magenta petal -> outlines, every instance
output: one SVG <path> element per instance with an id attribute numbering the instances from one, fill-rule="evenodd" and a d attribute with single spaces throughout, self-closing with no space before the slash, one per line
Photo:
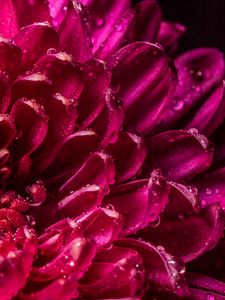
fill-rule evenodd
<path id="1" fill-rule="evenodd" d="M 129 179 L 138 174 L 141 169 L 143 163 L 146 156 L 146 147 L 142 139 L 136 135 L 126 132 L 119 132 L 117 140 L 113 143 L 108 145 L 106 149 L 107 153 L 108 153 L 113 157 L 115 161 L 116 173 L 116 182 L 118 183 Z"/>
<path id="2" fill-rule="evenodd" d="M 174 100 L 169 108 L 167 108 L 161 118 L 162 122 L 161 123 L 160 128 L 168 128 L 175 125 L 176 122 L 180 120 L 184 115 L 202 102 L 205 96 L 223 80 L 225 66 L 223 54 L 216 49 L 210 48 L 200 48 L 187 52 L 176 59 L 175 64 L 178 70 L 178 77 L 179 83 L 177 86 L 175 93 Z"/>
<path id="3" fill-rule="evenodd" d="M 81 128 L 86 128 L 93 121 L 103 108 L 105 101 L 104 97 L 110 83 L 110 73 L 103 61 L 96 60 L 92 60 L 83 65 L 82 68 L 84 79 L 84 88 L 79 99 L 78 104 L 78 116 L 79 114 L 78 122 Z"/>
<path id="4" fill-rule="evenodd" d="M 22 69 L 25 70 L 32 68 L 35 62 L 42 56 L 46 53 L 48 49 L 53 48 L 58 48 L 58 37 L 56 32 L 49 24 L 45 23 L 36 23 L 22 28 L 15 37 L 15 41 L 17 45 L 21 48 L 23 52 L 22 63 Z"/>
<path id="5" fill-rule="evenodd" d="M 152 0 L 145 0 L 138 3 L 134 6 L 136 21 L 134 26 L 132 39 L 134 40 L 138 40 L 152 42 L 156 41 L 157 36 L 160 25 L 161 19 L 161 11 L 157 2 L 158 1 Z"/>
<path id="6" fill-rule="evenodd" d="M 6 74 L 13 78 L 16 76 L 19 70 L 21 62 L 22 54 L 22 52 L 20 48 L 14 44 L 9 40 L 0 37 L 0 55 L 1 53 L 0 62 L 0 70 L 2 73 L 6 72 Z"/>
<path id="7" fill-rule="evenodd" d="M 181 258 L 185 262 L 191 261 L 214 247 L 223 236 L 223 232 L 225 220 L 223 212 L 218 204 L 213 204 L 201 210 L 199 214 L 194 213 L 187 215 L 180 214 L 175 217 L 171 217 L 166 215 L 162 218 L 158 227 L 150 228 L 141 234 L 144 239 L 149 240 L 155 244 L 160 244 L 169 252 L 177 257 Z"/>
<path id="8" fill-rule="evenodd" d="M 91 41 L 89 35 L 90 27 L 90 23 L 88 15 L 85 7 L 81 3 L 76 0 L 69 0 L 68 5 L 64 19 L 60 25 L 59 31 L 60 45 L 61 49 L 66 52 L 72 55 L 75 61 L 82 62 L 88 60 L 91 56 Z"/>
<path id="9" fill-rule="evenodd" d="M 172 54 L 177 50 L 178 46 L 178 41 L 181 36 L 185 33 L 186 29 L 183 25 L 180 24 L 167 21 L 165 21 L 161 23 L 160 28 L 158 35 L 158 41 L 166 48 L 167 52 L 172 53 Z"/>
<path id="10" fill-rule="evenodd" d="M 54 53 L 43 56 L 37 63 L 34 68 L 34 72 L 40 72 L 45 75 L 51 80 L 53 87 L 54 93 L 61 93 L 65 97 L 69 99 L 77 100 L 80 95 L 83 88 L 83 80 L 79 65 L 74 63 L 71 56 L 65 53 L 62 52 L 58 53 Z"/>
<path id="11" fill-rule="evenodd" d="M 18 29 L 17 13 L 14 5 L 14 1 L 12 0 L 3 0 L 1 2 L 0 24 L 0 35 L 6 38 L 11 38 L 17 33 Z"/>
<path id="12" fill-rule="evenodd" d="M 157 247 L 151 244 L 144 241 L 127 238 L 117 240 L 114 244 L 123 247 L 127 247 L 133 249 L 139 253 L 143 260 L 147 280 L 149 281 L 149 286 L 151 290 L 159 290 L 163 292 L 169 291 L 175 293 L 180 296 L 187 296 L 191 293 L 188 287 L 184 276 L 185 268 L 183 264 L 178 260 L 165 251 L 165 249 L 161 246 Z"/>
<path id="13" fill-rule="evenodd" d="M 73 298 L 78 296 L 77 287 L 77 279 L 75 274 L 73 274 L 65 278 L 61 278 L 57 280 L 54 281 L 39 291 L 30 294 L 22 293 L 22 299 L 25 300 L 42 300 L 46 299 L 51 300 L 69 300 Z"/>
<path id="14" fill-rule="evenodd" d="M 85 270 L 90 264 L 94 256 L 96 251 L 96 247 L 95 243 L 88 239 L 82 238 L 77 238 L 72 241 L 67 245 L 63 249 L 58 255 L 44 265 L 39 267 L 33 267 L 31 277 L 31 281 L 39 282 L 46 281 L 59 278 L 64 275 L 68 275 L 74 272 L 77 278 L 80 278 Z"/>
<path id="15" fill-rule="evenodd" d="M 119 298 L 136 296 L 143 293 L 144 289 L 144 270 L 141 256 L 135 250 L 123 247 L 112 246 L 109 250 L 102 251 L 95 257 L 94 261 L 82 279 L 80 285 L 80 290 L 84 295 L 88 295 L 95 299 L 98 298 Z"/>
<path id="16" fill-rule="evenodd" d="M 130 1 L 128 0 L 121 1 L 117 0 L 101 0 L 97 2 L 89 0 L 81 0 L 81 2 L 89 8 L 92 18 L 92 24 L 93 30 L 92 37 L 93 49 L 93 53 L 96 53 L 101 47 L 106 42 L 109 37 L 110 40 L 110 35 L 114 35 L 113 31 L 116 29 L 115 26 L 123 18 L 124 12 L 128 9 L 130 5 Z M 111 45 L 107 46 L 111 48 Z M 123 28 L 120 29 L 123 30 Z"/>
<path id="17" fill-rule="evenodd" d="M 199 191 L 199 194 L 201 202 L 201 206 L 204 207 L 212 203 L 218 202 L 225 211 L 225 168 L 221 168 L 214 171 L 205 174 L 200 177 L 196 178 L 193 182 L 197 187 Z"/>
<path id="18" fill-rule="evenodd" d="M 199 134 L 196 129 L 190 129 L 189 131 L 177 130 L 164 132 L 152 137 L 147 140 L 148 152 L 149 154 L 145 162 L 143 169 L 144 177 L 156 168 L 160 168 L 167 179 L 175 181 L 188 180 L 207 169 L 211 165 L 213 152 L 211 145 L 205 136 Z"/>
<path id="19" fill-rule="evenodd" d="M 225 116 L 225 80 L 222 85 L 217 88 L 210 96 L 200 108 L 197 112 L 193 118 L 188 124 L 185 128 L 196 128 L 202 133 L 208 136 L 212 134 L 222 122 Z"/>
<path id="20" fill-rule="evenodd" d="M 96 118 L 90 125 L 90 126 L 99 136 L 102 148 L 103 147 L 104 147 L 115 140 L 120 129 L 121 129 L 123 117 L 123 113 L 118 96 L 111 90 L 106 91 L 105 100 L 105 104 L 102 111 L 100 113 Z"/>
<path id="21" fill-rule="evenodd" d="M 16 102 L 12 108 L 10 115 L 17 128 L 19 132 L 18 139 L 14 141 L 13 147 L 16 157 L 26 154 L 30 154 L 36 149 L 37 149 L 44 139 L 46 135 L 48 126 L 47 124 L 48 120 L 44 110 L 35 100 L 31 100 L 21 99 Z"/>
<path id="22" fill-rule="evenodd" d="M 97 147 L 97 136 L 94 131 L 89 130 L 84 131 L 79 131 L 71 135 L 66 138 L 47 153 L 43 153 L 43 158 L 38 161 L 36 167 L 38 172 L 45 170 L 45 174 L 48 178 L 54 176 L 52 179 L 74 172 L 82 165 L 92 151 L 95 151 Z"/>
<path id="23" fill-rule="evenodd" d="M 1 137 L 0 148 L 4 148 L 6 147 L 12 142 L 16 135 L 16 132 L 14 124 L 13 124 L 8 115 L 0 114 L 0 135 Z"/>
<path id="24" fill-rule="evenodd" d="M 141 180 L 128 183 L 112 188 L 110 194 L 105 198 L 104 202 L 111 205 L 122 215 L 124 223 L 123 226 L 123 234 L 132 234 L 145 227 L 151 222 L 157 222 L 159 215 L 164 208 L 168 201 L 168 192 L 167 183 L 158 170 L 154 170 L 149 180 Z"/>
<path id="25" fill-rule="evenodd" d="M 59 191 L 59 195 L 60 197 L 64 196 L 68 194 L 72 191 L 75 191 L 82 187 L 87 185 L 94 184 L 100 186 L 103 190 L 107 191 L 110 184 L 114 183 L 115 172 L 113 160 L 112 161 L 111 157 L 103 153 L 94 153 L 89 156 L 87 160 L 79 170 L 67 181 L 62 185 Z"/>
<path id="26" fill-rule="evenodd" d="M 122 227 L 122 219 L 120 215 L 113 209 L 111 207 L 107 208 L 97 208 L 77 218 L 76 221 L 83 234 L 87 238 L 94 239 L 98 247 L 102 247 L 107 245 L 117 239 L 121 231 Z M 76 235 L 76 229 L 75 232 Z"/>
<path id="27" fill-rule="evenodd" d="M 99 186 L 95 185 L 90 185 L 85 187 L 84 187 L 79 190 L 75 192 L 72 191 L 68 196 L 58 202 L 57 207 L 56 215 L 59 217 L 69 217 L 74 218 L 94 208 L 98 207 L 101 203 L 103 196 L 103 192 Z"/>
<path id="28" fill-rule="evenodd" d="M 144 42 L 136 42 L 121 49 L 110 58 L 109 65 L 112 70 L 112 83 L 115 89 L 117 89 L 123 105 L 125 113 L 125 124 L 129 131 L 144 134 L 149 132 L 153 129 L 157 122 L 159 115 L 169 100 L 167 96 L 173 86 L 175 76 L 169 60 L 165 55 L 161 47 Z"/>

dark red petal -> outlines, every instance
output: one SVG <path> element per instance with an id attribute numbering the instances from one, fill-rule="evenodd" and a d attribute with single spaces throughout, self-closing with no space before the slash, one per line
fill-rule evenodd
<path id="1" fill-rule="evenodd" d="M 130 1 L 128 0 L 121 1 L 117 0 L 101 0 L 97 2 L 89 0 L 81 0 L 81 2 L 89 8 L 92 18 L 92 24 L 93 30 L 92 37 L 93 49 L 93 53 L 96 53 L 107 40 L 113 32 L 116 24 L 123 18 L 124 12 L 128 9 L 130 5 Z"/>
<path id="2" fill-rule="evenodd" d="M 161 20 L 161 11 L 158 4 L 155 0 L 146 0 L 141 2 L 140 2 L 135 5 L 134 8 L 136 16 L 136 20 L 135 25 L 133 31 L 133 40 L 139 40 L 144 41 L 153 42 L 156 40 Z"/>
<path id="3" fill-rule="evenodd" d="M 22 28 L 15 37 L 15 41 L 17 45 L 21 48 L 23 52 L 22 63 L 22 69 L 25 70 L 32 68 L 35 62 L 46 53 L 48 49 L 54 48 L 58 48 L 58 37 L 56 31 L 47 23 L 36 23 Z"/>
<path id="4" fill-rule="evenodd" d="M 0 70 L 3 74 L 5 71 L 7 75 L 14 79 L 18 72 L 20 67 L 22 55 L 22 50 L 11 41 L 0 37 Z"/>
<path id="5" fill-rule="evenodd" d="M 94 184 L 99 186 L 106 192 L 107 192 L 109 185 L 114 183 L 115 172 L 113 160 L 107 155 L 103 153 L 92 153 L 88 158 L 81 168 L 62 185 L 59 191 L 59 196 L 61 197 L 67 195 L 72 191 L 75 191 L 81 188 L 81 187 Z"/>
<path id="6" fill-rule="evenodd" d="M 97 147 L 97 136 L 94 131 L 89 130 L 84 131 L 79 131 L 69 136 L 56 146 L 47 153 L 43 153 L 43 157 L 36 164 L 36 170 L 40 172 L 46 169 L 45 174 L 49 179 L 49 176 L 53 176 L 52 181 L 55 178 L 74 172 L 82 165 L 92 151 L 95 151 Z"/>
<path id="7" fill-rule="evenodd" d="M 21 99 L 16 102 L 13 107 L 10 115 L 17 128 L 19 132 L 18 139 L 14 142 L 13 147 L 13 151 L 17 158 L 18 157 L 25 154 L 31 154 L 41 144 L 44 139 L 46 135 L 48 126 L 47 123 L 48 119 L 43 108 L 39 104 L 34 101 L 36 100 L 31 100 Z"/>
<path id="8" fill-rule="evenodd" d="M 156 247 L 151 244 L 144 241 L 127 238 L 117 240 L 114 244 L 121 247 L 127 247 L 133 249 L 139 253 L 143 260 L 145 270 L 147 279 L 151 290 L 158 290 L 162 293 L 169 291 L 173 292 L 180 296 L 189 296 L 190 292 L 188 287 L 184 276 L 185 268 L 183 264 L 178 260 L 165 251 L 165 249 L 161 246 Z"/>
<path id="9" fill-rule="evenodd" d="M 105 104 L 102 110 L 98 116 L 96 118 L 90 125 L 90 127 L 99 135 L 100 143 L 101 141 L 101 146 L 104 147 L 115 140 L 120 129 L 121 129 L 123 117 L 123 113 L 118 96 L 111 90 L 110 89 L 106 92 L 105 99 Z"/>
<path id="10" fill-rule="evenodd" d="M 225 211 L 225 168 L 221 168 L 214 171 L 205 174 L 200 177 L 196 178 L 193 182 L 197 187 L 199 191 L 199 194 L 201 202 L 201 206 L 204 207 L 212 203 L 218 202 Z"/>
<path id="11" fill-rule="evenodd" d="M 199 134 L 196 129 L 191 129 L 188 131 L 176 130 L 165 132 L 152 137 L 147 140 L 148 152 L 149 154 L 145 162 L 143 169 L 144 177 L 156 168 L 160 168 L 167 179 L 177 181 L 184 180 L 188 180 L 207 169 L 211 165 L 213 152 L 211 145 L 205 136 Z"/>
<path id="12" fill-rule="evenodd" d="M 225 116 L 225 80 L 222 85 L 217 88 L 210 96 L 200 108 L 197 112 L 193 118 L 188 124 L 185 128 L 196 128 L 202 133 L 208 136 L 212 134 L 222 122 Z"/>
<path id="13" fill-rule="evenodd" d="M 169 108 L 165 109 L 164 113 L 161 118 L 160 129 L 168 128 L 175 125 L 176 122 L 182 119 L 185 114 L 198 105 L 200 105 L 206 95 L 223 80 L 225 67 L 223 54 L 216 49 L 210 48 L 203 48 L 190 51 L 182 55 L 175 60 L 175 65 L 178 70 L 178 77 L 179 83 L 177 86 L 175 93 L 174 100 Z"/>
<path id="14" fill-rule="evenodd" d="M 112 248 L 101 252 L 95 257 L 94 261 L 82 279 L 80 285 L 81 292 L 86 296 L 90 296 L 95 299 L 98 298 L 116 298 L 131 297 L 136 295 L 143 294 L 144 286 L 144 272 L 142 260 L 139 254 L 135 250 L 123 247 L 112 246 Z"/>
<path id="15" fill-rule="evenodd" d="M 167 52 L 172 53 L 172 54 L 177 50 L 178 46 L 178 41 L 181 36 L 185 33 L 186 29 L 183 25 L 180 24 L 167 21 L 162 21 L 164 22 L 161 22 L 157 40 L 166 48 Z"/>
<path id="16" fill-rule="evenodd" d="M 76 219 L 76 223 L 79 226 L 77 230 L 75 229 L 75 235 L 78 229 L 82 231 L 84 236 L 88 238 L 94 239 L 98 247 L 103 247 L 110 244 L 112 242 L 117 239 L 121 231 L 122 227 L 122 218 L 114 209 L 110 208 L 97 208 L 81 216 Z"/>
<path id="17" fill-rule="evenodd" d="M 17 78 L 14 82 L 12 86 L 12 96 L 11 105 L 19 99 L 24 97 L 28 99 L 33 99 L 38 100 L 39 104 L 43 104 L 50 95 L 52 91 L 52 86 L 51 82 L 45 75 L 38 73 L 32 73 L 30 74 L 22 75 Z"/>
<path id="18" fill-rule="evenodd" d="M 33 267 L 30 280 L 35 282 L 46 281 L 59 278 L 64 275 L 69 275 L 74 272 L 77 279 L 80 277 L 90 264 L 95 254 L 96 250 L 96 245 L 91 240 L 82 238 L 77 238 L 72 241 L 66 246 L 64 246 L 60 254 L 59 254 L 49 262 L 42 266 L 38 267 Z"/>
<path id="19" fill-rule="evenodd" d="M 161 212 L 164 208 L 168 201 L 168 192 L 167 183 L 158 170 L 151 173 L 152 174 L 149 180 L 141 180 L 128 183 L 112 188 L 110 194 L 105 198 L 104 203 L 106 204 L 110 204 L 122 215 L 124 223 L 123 226 L 123 234 L 132 234 L 145 227 L 151 222 L 153 223 L 158 221 L 159 216 Z"/>
<path id="20" fill-rule="evenodd" d="M 117 139 L 114 143 L 108 145 L 106 151 L 112 156 L 115 161 L 116 173 L 116 181 L 117 183 L 128 180 L 138 174 L 141 168 L 146 156 L 146 147 L 142 139 L 137 135 L 126 132 L 120 132 Z"/>
<path id="21" fill-rule="evenodd" d="M 110 73 L 103 61 L 93 60 L 86 63 L 82 68 L 83 73 L 84 77 L 84 88 L 79 99 L 78 104 L 78 113 L 79 117 L 78 119 L 78 123 L 81 128 L 86 128 L 93 121 L 103 108 L 105 101 L 104 97 L 110 83 Z"/>
<path id="22" fill-rule="evenodd" d="M 166 251 L 180 258 L 185 262 L 191 261 L 214 247 L 223 236 L 223 232 L 225 220 L 223 212 L 218 204 L 213 204 L 201 210 L 200 214 L 183 215 L 179 215 L 176 217 L 164 216 L 161 221 L 158 227 L 148 229 L 142 232 L 141 235 L 144 239 L 149 240 L 155 244 L 159 244 L 165 247 Z"/>
<path id="23" fill-rule="evenodd" d="M 175 77 L 168 58 L 165 55 L 161 47 L 144 42 L 136 42 L 125 47 L 120 50 L 111 57 L 109 61 L 109 65 L 112 70 L 112 83 L 114 87 L 118 92 L 121 98 L 125 113 L 125 124 L 129 131 L 144 134 L 150 132 L 157 123 L 158 117 L 162 110 L 167 104 L 169 100 L 167 96 L 170 90 L 173 86 L 173 82 Z"/>
<path id="24" fill-rule="evenodd" d="M 79 65 L 74 63 L 71 56 L 65 53 L 62 52 L 58 53 L 54 53 L 43 56 L 37 63 L 34 68 L 35 72 L 40 72 L 45 75 L 51 80 L 53 87 L 54 93 L 61 93 L 65 97 L 69 99 L 77 99 L 80 95 L 83 88 L 83 80 Z"/>
<path id="25" fill-rule="evenodd" d="M 73 191 L 67 196 L 65 198 L 58 202 L 56 210 L 56 216 L 61 218 L 62 217 L 69 217 L 74 218 L 88 211 L 101 205 L 102 200 L 104 195 L 103 192 L 99 186 L 95 185 L 88 185 L 88 186 L 81 188 L 81 189 L 74 192 Z"/>
<path id="26" fill-rule="evenodd" d="M 4 148 L 6 147 L 12 142 L 16 135 L 16 132 L 15 127 L 13 123 L 10 119 L 8 115 L 0 114 L 0 148 Z M 2 162 L 2 159 L 1 160 Z"/>
<path id="27" fill-rule="evenodd" d="M 88 15 L 85 7 L 79 2 L 75 0 L 69 0 L 68 5 L 64 19 L 60 25 L 59 30 L 60 46 L 62 50 L 72 55 L 75 61 L 83 62 L 89 59 L 91 55 L 91 41 L 89 35 L 90 27 L 90 23 Z"/>
<path id="28" fill-rule="evenodd" d="M 30 294 L 22 293 L 21 296 L 23 300 L 42 300 L 46 299 L 51 300 L 69 300 L 73 298 L 74 300 L 74 296 L 76 299 L 78 295 L 77 288 L 77 279 L 75 274 L 72 274 L 72 275 L 65 278 L 61 278 L 57 280 L 54 281 L 39 291 Z"/>

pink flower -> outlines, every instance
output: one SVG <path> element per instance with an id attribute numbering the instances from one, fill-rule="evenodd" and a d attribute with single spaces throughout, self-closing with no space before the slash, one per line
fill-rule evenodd
<path id="1" fill-rule="evenodd" d="M 223 233 L 225 221 L 225 202 L 224 141 L 220 139 L 225 115 L 224 64 L 223 54 L 213 48 L 195 49 L 177 57 L 178 40 L 185 30 L 184 26 L 162 20 L 161 12 L 155 0 L 146 0 L 132 6 L 129 1 L 53 0 L 7 0 L 1 1 L 0 24 L 0 235 L 0 300 L 15 299 L 28 300 L 107 299 L 205 299 L 209 296 L 225 299 L 223 263 L 212 269 L 209 262 L 223 257 L 224 245 Z M 215 142 L 216 152 L 208 138 Z M 175 56 L 174 65 L 168 54 Z"/>

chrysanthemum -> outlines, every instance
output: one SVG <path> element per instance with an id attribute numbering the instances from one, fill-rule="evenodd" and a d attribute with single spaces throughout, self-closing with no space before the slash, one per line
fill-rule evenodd
<path id="1" fill-rule="evenodd" d="M 225 111 L 224 58 L 218 50 L 210 48 L 193 50 L 177 57 L 178 38 L 186 31 L 182 25 L 163 21 L 159 7 L 154 0 L 146 0 L 132 6 L 129 0 L 48 0 L 1 0 L 0 5 L 0 237 L 0 300 L 14 299 L 29 300 L 106 299 L 225 299 L 225 286 L 224 257 L 225 243 L 223 236 L 225 221 L 225 145 L 223 137 Z"/>

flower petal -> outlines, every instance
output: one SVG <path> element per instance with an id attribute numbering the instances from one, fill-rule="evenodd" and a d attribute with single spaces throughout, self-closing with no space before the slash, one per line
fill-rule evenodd
<path id="1" fill-rule="evenodd" d="M 59 29 L 60 47 L 62 50 L 72 55 L 75 61 L 82 62 L 88 60 L 91 56 L 91 41 L 89 36 L 90 26 L 90 21 L 85 7 L 79 2 L 75 0 L 69 0 L 68 5 L 64 19 L 60 25 Z"/>
<path id="2" fill-rule="evenodd" d="M 92 153 L 88 158 L 81 168 L 62 185 L 59 191 L 59 196 L 61 197 L 67 195 L 72 191 L 75 191 L 84 186 L 91 185 L 95 184 L 102 188 L 106 192 L 108 189 L 109 185 L 114 183 L 114 179 L 115 173 L 113 159 L 112 161 L 111 157 L 103 153 Z"/>
<path id="3" fill-rule="evenodd" d="M 51 80 L 53 87 L 53 91 L 56 93 L 61 93 L 65 98 L 76 100 L 80 95 L 82 91 L 83 87 L 83 80 L 79 65 L 74 63 L 71 56 L 65 53 L 61 52 L 59 53 L 54 53 L 43 56 L 37 63 L 34 68 L 34 72 L 40 72 L 45 75 Z"/>
<path id="4" fill-rule="evenodd" d="M 205 96 L 223 80 L 225 66 L 223 54 L 216 49 L 212 48 L 201 48 L 187 52 L 176 59 L 175 64 L 178 70 L 178 77 L 179 83 L 175 91 L 174 100 L 169 108 L 165 109 L 164 114 L 162 114 L 160 128 L 162 129 L 169 128 L 184 117 L 185 114 L 202 102 Z"/>
<path id="5" fill-rule="evenodd" d="M 104 199 L 104 203 L 112 205 L 122 216 L 124 221 L 123 228 L 123 234 L 131 234 L 136 232 L 142 228 L 146 227 L 150 222 L 154 223 L 158 220 L 160 212 L 164 209 L 165 206 L 168 201 L 168 192 L 167 183 L 165 179 L 158 170 L 154 170 L 149 180 L 141 180 L 128 183 L 112 188 L 110 194 Z"/>
<path id="6" fill-rule="evenodd" d="M 48 126 L 47 123 L 48 119 L 43 108 L 34 100 L 21 99 L 16 102 L 13 106 L 10 115 L 17 128 L 19 132 L 19 136 L 17 140 L 13 144 L 13 152 L 17 157 L 21 156 L 25 154 L 31 154 L 36 149 L 37 149 L 44 139 L 46 135 Z"/>
<path id="7" fill-rule="evenodd" d="M 82 68 L 84 79 L 84 83 L 85 81 L 83 92 L 82 92 L 78 102 L 78 113 L 79 117 L 78 119 L 78 123 L 81 128 L 86 128 L 96 117 L 102 109 L 105 103 L 104 96 L 109 86 L 110 82 L 110 73 L 106 66 L 104 62 L 97 60 L 91 60 L 85 64 Z"/>
<path id="8" fill-rule="evenodd" d="M 151 131 L 156 124 L 160 113 L 169 100 L 167 96 L 170 90 L 173 86 L 174 78 L 174 71 L 168 59 L 165 55 L 161 47 L 144 42 L 136 42 L 121 49 L 112 56 L 109 60 L 109 66 L 112 70 L 112 83 L 114 88 L 119 91 L 119 95 L 121 98 L 125 113 L 125 124 L 129 131 L 141 134 L 145 134 Z"/>
<path id="9" fill-rule="evenodd" d="M 35 62 L 46 53 L 48 49 L 54 48 L 58 49 L 58 37 L 56 31 L 47 23 L 36 23 L 22 28 L 14 38 L 17 45 L 21 48 L 23 52 L 22 63 L 22 70 L 26 70 L 32 68 Z"/>
<path id="10" fill-rule="evenodd" d="M 94 240 L 99 248 L 109 245 L 112 242 L 117 239 L 121 231 L 122 227 L 122 218 L 114 209 L 110 208 L 103 208 L 99 207 L 81 216 L 76 219 L 76 223 L 78 224 L 79 228 L 83 233 L 86 238 L 90 238 Z M 76 234 L 76 229 L 72 235 Z"/>
<path id="11" fill-rule="evenodd" d="M 115 140 L 120 129 L 122 124 L 123 117 L 123 113 L 118 96 L 110 89 L 106 92 L 105 99 L 105 104 L 102 110 L 98 116 L 96 118 L 90 125 L 91 128 L 98 134 L 100 139 L 101 145 L 103 147 L 107 146 L 109 143 L 115 141 Z"/>
<path id="12" fill-rule="evenodd" d="M 72 193 L 63 199 L 58 202 L 56 210 L 56 216 L 61 218 L 62 217 L 69 217 L 74 218 L 88 211 L 101 205 L 101 202 L 103 198 L 103 192 L 99 186 L 95 185 L 90 185 L 85 187 L 84 187 L 79 190 L 75 192 L 72 191 Z"/>
<path id="13" fill-rule="evenodd" d="M 7 147 L 13 140 L 16 136 L 16 132 L 14 124 L 13 124 L 8 115 L 0 114 L 0 149 L 3 148 Z"/>
<path id="14" fill-rule="evenodd" d="M 201 210 L 199 214 L 183 215 L 179 215 L 175 217 L 164 216 L 161 220 L 159 226 L 146 230 L 141 233 L 142 238 L 149 240 L 153 243 L 162 245 L 168 251 L 175 256 L 181 258 L 185 262 L 191 261 L 214 247 L 223 236 L 224 222 L 225 220 L 223 212 L 218 204 L 213 204 Z"/>
<path id="15" fill-rule="evenodd" d="M 146 148 L 144 143 L 142 139 L 136 135 L 126 132 L 119 132 L 117 140 L 113 143 L 108 145 L 106 149 L 107 153 L 108 153 L 113 157 L 115 161 L 116 173 L 116 181 L 117 183 L 125 181 L 137 175 L 141 168 L 146 156 Z"/>
<path id="16" fill-rule="evenodd" d="M 193 118 L 188 124 L 185 128 L 196 128 L 202 133 L 208 136 L 212 134 L 222 122 L 225 116 L 225 82 L 224 80 L 223 84 L 216 89 L 205 102 L 197 112 Z"/>
<path id="17" fill-rule="evenodd" d="M 119 240 L 115 242 L 115 245 L 128 248 L 133 249 L 139 253 L 143 260 L 147 280 L 149 281 L 151 291 L 152 290 L 160 290 L 162 294 L 162 292 L 170 291 L 180 296 L 189 296 L 190 292 L 185 279 L 184 275 L 185 269 L 183 264 L 178 260 L 165 251 L 165 249 L 161 246 L 156 247 L 151 244 L 144 241 L 134 239 L 130 238 L 119 239 Z"/>
<path id="18" fill-rule="evenodd" d="M 143 167 L 143 176 L 146 177 L 154 168 L 160 168 L 167 179 L 175 181 L 181 181 L 188 180 L 207 169 L 211 165 L 213 152 L 211 145 L 205 136 L 199 134 L 196 129 L 190 129 L 189 131 L 177 130 L 169 131 L 161 133 L 152 137 L 147 140 L 148 152 L 149 154 Z"/>
<path id="19" fill-rule="evenodd" d="M 94 261 L 82 279 L 80 285 L 81 292 L 85 295 L 94 298 L 110 298 L 108 297 L 116 298 L 131 297 L 143 293 L 144 283 L 144 272 L 141 257 L 135 250 L 123 247 L 112 246 L 111 249 L 102 251 L 95 257 Z"/>
<path id="20" fill-rule="evenodd" d="M 167 52 L 171 53 L 172 54 L 177 50 L 178 46 L 178 41 L 181 36 L 185 33 L 186 29 L 184 26 L 178 23 L 175 23 L 167 21 L 162 21 L 164 22 L 161 22 L 157 40 L 166 48 Z"/>

